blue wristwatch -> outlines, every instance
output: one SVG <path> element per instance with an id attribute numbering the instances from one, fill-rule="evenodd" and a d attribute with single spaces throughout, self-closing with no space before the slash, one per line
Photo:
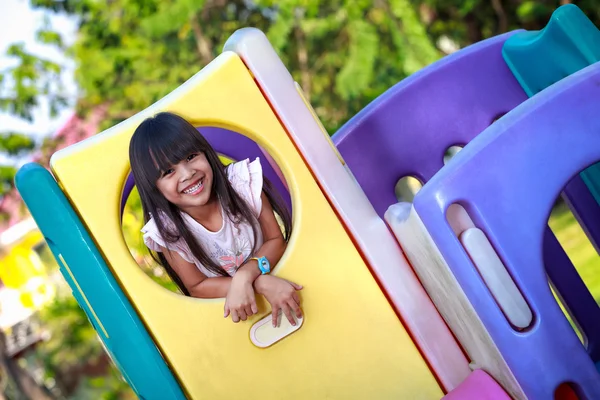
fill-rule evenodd
<path id="1" fill-rule="evenodd" d="M 253 257 L 250 259 L 257 260 L 259 269 L 263 275 L 269 273 L 270 271 L 270 264 L 267 258 L 263 256 L 264 257 Z"/>

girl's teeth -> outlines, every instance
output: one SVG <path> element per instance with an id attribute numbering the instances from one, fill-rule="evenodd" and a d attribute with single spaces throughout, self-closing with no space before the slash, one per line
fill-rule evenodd
<path id="1" fill-rule="evenodd" d="M 184 190 L 184 193 L 189 194 L 194 192 L 198 190 L 202 185 L 202 181 L 199 182 L 199 183 L 188 189 Z"/>

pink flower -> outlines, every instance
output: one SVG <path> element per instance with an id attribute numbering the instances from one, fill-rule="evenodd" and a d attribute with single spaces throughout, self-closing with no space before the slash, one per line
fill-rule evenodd
<path id="1" fill-rule="evenodd" d="M 244 261 L 243 254 L 237 253 L 239 254 L 234 255 L 220 256 L 219 259 L 223 268 L 230 274 L 236 271 L 243 262 Z"/>

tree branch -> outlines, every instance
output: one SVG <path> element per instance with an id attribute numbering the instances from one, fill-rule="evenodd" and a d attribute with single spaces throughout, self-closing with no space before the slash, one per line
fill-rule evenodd
<path id="1" fill-rule="evenodd" d="M 492 6 L 497 16 L 498 20 L 498 34 L 507 32 L 508 26 L 508 21 L 507 16 L 502 4 L 501 0 L 491 0 Z"/>
<path id="2" fill-rule="evenodd" d="M 210 17 L 210 11 L 215 8 L 223 8 L 227 4 L 227 0 L 209 0 L 205 3 L 199 18 L 198 14 L 195 14 L 190 21 L 196 43 L 196 47 L 201 60 L 205 65 L 209 63 L 213 60 L 213 51 L 214 45 L 210 37 L 205 34 L 200 23 L 206 22 Z"/>
<path id="3" fill-rule="evenodd" d="M 196 43 L 197 50 L 201 60 L 206 65 L 211 62 L 213 58 L 212 49 L 212 43 L 209 38 L 205 36 L 200 25 L 197 15 L 194 15 L 191 20 L 191 25 L 194 35 Z M 203 13 L 206 12 L 206 8 Z"/>
<path id="4" fill-rule="evenodd" d="M 301 85 L 307 99 L 307 101 L 310 101 L 311 91 L 311 75 L 308 63 L 308 52 L 306 44 L 306 36 L 301 26 L 298 22 L 295 27 L 294 32 L 297 44 L 297 54 L 300 72 L 301 80 Z"/>
<path id="5" fill-rule="evenodd" d="M 475 16 L 473 13 L 468 13 L 463 19 L 466 25 L 467 29 L 466 34 L 467 32 L 467 39 L 469 43 L 475 43 L 481 41 L 483 37 L 479 20 Z"/>

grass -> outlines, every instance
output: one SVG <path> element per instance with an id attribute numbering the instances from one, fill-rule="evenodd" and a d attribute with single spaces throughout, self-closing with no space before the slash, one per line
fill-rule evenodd
<path id="1" fill-rule="evenodd" d="M 568 208 L 563 202 L 555 207 L 549 220 L 549 225 L 576 268 L 586 285 L 597 302 L 600 303 L 600 259 L 597 253 L 575 218 Z"/>

